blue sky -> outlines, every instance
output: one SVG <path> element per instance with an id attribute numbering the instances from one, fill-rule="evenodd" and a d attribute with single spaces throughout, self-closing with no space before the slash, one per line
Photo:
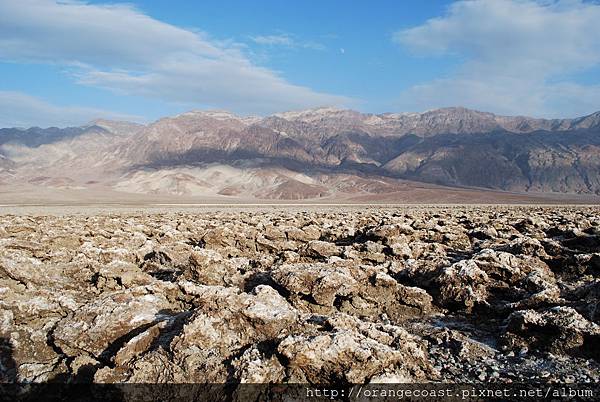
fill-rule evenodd
<path id="1" fill-rule="evenodd" d="M 543 117 L 574 117 L 600 110 L 600 5 L 594 1 L 567 0 L 363 1 L 206 1 L 160 0 L 144 1 L 0 0 L 0 126 L 62 125 L 82 124 L 96 117 L 137 120 L 145 122 L 192 109 L 225 109 L 241 114 L 264 115 L 280 111 L 330 105 L 374 112 L 421 111 L 438 107 L 462 106 L 503 114 L 522 114 Z"/>

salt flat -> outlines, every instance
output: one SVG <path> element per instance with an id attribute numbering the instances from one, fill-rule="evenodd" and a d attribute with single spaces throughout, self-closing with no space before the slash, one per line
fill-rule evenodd
<path id="1" fill-rule="evenodd" d="M 373 381 L 598 381 L 600 372 L 597 344 L 599 340 L 600 208 L 593 206 L 508 206 L 496 205 L 438 206 L 278 205 L 168 205 L 52 206 L 2 207 L 0 226 L 0 328 L 3 381 L 190 382 L 362 382 Z"/>

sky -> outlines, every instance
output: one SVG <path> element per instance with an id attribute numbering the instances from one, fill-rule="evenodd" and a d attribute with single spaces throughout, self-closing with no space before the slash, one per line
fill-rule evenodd
<path id="1" fill-rule="evenodd" d="M 506 115 L 522 115 L 553 118 L 582 116 L 600 110 L 600 2 L 579 0 L 401 0 L 354 1 L 342 0 L 278 0 L 228 1 L 149 0 L 109 1 L 56 0 L 0 0 L 0 127 L 57 126 L 81 125 L 98 117 L 145 122 L 195 109 L 220 109 L 243 115 L 266 115 L 278 112 L 325 106 L 354 109 L 369 113 L 418 112 L 442 107 L 459 106 Z"/>

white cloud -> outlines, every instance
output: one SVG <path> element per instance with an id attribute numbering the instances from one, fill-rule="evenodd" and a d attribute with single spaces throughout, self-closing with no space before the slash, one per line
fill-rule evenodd
<path id="1" fill-rule="evenodd" d="M 414 87 L 403 93 L 400 102 L 401 106 L 415 109 L 454 105 L 459 105 L 511 114 L 527 114 L 543 116 L 583 115 L 600 109 L 600 85 L 581 85 L 564 77 L 598 67 L 600 63 L 600 5 L 576 0 L 541 1 L 511 0 L 463 0 L 452 4 L 444 16 L 428 20 L 422 25 L 394 33 L 394 41 L 421 55 L 442 56 L 456 56 L 465 61 L 453 75 Z"/>
<path id="2" fill-rule="evenodd" d="M 257 44 L 261 45 L 270 46 L 280 46 L 292 48 L 301 48 L 317 50 L 324 50 L 325 46 L 321 44 L 316 42 L 306 41 L 301 41 L 297 39 L 293 36 L 289 34 L 279 34 L 275 35 L 265 35 L 251 36 L 250 39 Z"/>
<path id="3" fill-rule="evenodd" d="M 251 39 L 256 43 L 262 45 L 268 45 L 273 46 L 271 45 L 293 46 L 295 42 L 289 35 L 285 34 L 279 35 L 266 35 L 252 36 Z"/>
<path id="4" fill-rule="evenodd" d="M 98 118 L 105 118 L 117 120 L 137 121 L 141 121 L 142 117 L 117 113 L 100 109 L 66 106 L 56 106 L 38 98 L 27 95 L 19 92 L 7 91 L 0 91 L 0 127 L 29 127 L 33 125 L 37 125 L 43 127 L 55 126 L 59 127 L 74 126 L 79 126 Z"/>
<path id="5" fill-rule="evenodd" d="M 319 92 L 289 83 L 276 72 L 255 65 L 243 54 L 238 45 L 209 38 L 206 34 L 179 28 L 154 19 L 127 5 L 95 5 L 77 1 L 21 0 L 17 1 L 0 1 L 0 60 L 21 61 L 67 65 L 75 68 L 77 82 L 105 88 L 121 93 L 148 96 L 171 101 L 203 106 L 225 108 L 244 113 L 265 113 L 278 110 L 327 104 L 342 105 L 352 102 L 348 98 Z"/>

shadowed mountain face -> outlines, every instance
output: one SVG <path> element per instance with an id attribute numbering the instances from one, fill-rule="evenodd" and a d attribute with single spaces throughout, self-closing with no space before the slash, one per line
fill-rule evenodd
<path id="1" fill-rule="evenodd" d="M 515 191 L 600 193 L 600 133 L 597 129 L 562 132 L 538 131 L 524 135 L 504 131 L 466 136 L 450 134 L 426 138 L 385 164 L 385 169 L 398 175 L 425 181 L 445 184 L 484 187 Z"/>
<path id="2" fill-rule="evenodd" d="M 24 145 L 30 147 L 38 147 L 41 145 L 55 142 L 66 139 L 75 137 L 83 133 L 86 129 L 78 127 L 71 127 L 62 129 L 55 127 L 45 128 L 33 127 L 28 129 L 10 128 L 4 128 L 0 129 L 0 144 L 11 144 L 11 143 Z"/>
<path id="3" fill-rule="evenodd" d="M 303 111 L 282 113 L 264 118 L 236 116 L 226 112 L 189 112 L 144 126 L 121 122 L 99 121 L 84 127 L 60 129 L 0 129 L 0 182 L 4 185 L 23 183 L 61 188 L 85 188 L 98 185 L 125 192 L 161 194 L 231 196 L 251 198 L 290 199 L 333 197 L 341 195 L 392 193 L 417 182 L 454 187 L 475 187 L 516 192 L 600 194 L 600 112 L 581 118 L 551 120 L 501 116 L 460 108 L 450 108 L 418 113 L 389 114 L 376 115 L 329 108 L 320 108 Z"/>

